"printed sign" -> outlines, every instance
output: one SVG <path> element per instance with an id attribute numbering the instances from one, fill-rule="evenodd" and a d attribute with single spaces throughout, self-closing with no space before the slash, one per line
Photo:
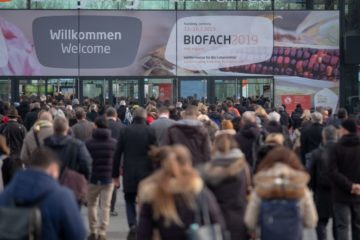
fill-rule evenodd
<path id="1" fill-rule="evenodd" d="M 311 107 L 311 96 L 307 95 L 283 95 L 282 97 L 281 95 L 282 105 L 283 103 L 286 107 L 286 111 L 290 114 L 295 110 L 297 104 L 301 104 L 302 108 L 305 109 L 310 109 Z"/>

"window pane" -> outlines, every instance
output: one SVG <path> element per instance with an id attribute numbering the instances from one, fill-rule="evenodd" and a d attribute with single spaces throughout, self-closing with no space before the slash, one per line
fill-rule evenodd
<path id="1" fill-rule="evenodd" d="M 11 0 L 13 1 L 5 2 L 0 2 L 0 9 L 25 9 L 27 6 L 27 0 Z"/>
<path id="2" fill-rule="evenodd" d="M 31 3 L 31 9 L 76 9 L 78 8 L 77 4 L 77 0 L 60 0 L 42 1 L 36 1 L 32 0 Z"/>

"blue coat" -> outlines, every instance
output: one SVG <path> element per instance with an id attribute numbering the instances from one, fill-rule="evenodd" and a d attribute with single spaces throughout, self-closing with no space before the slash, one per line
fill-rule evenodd
<path id="1" fill-rule="evenodd" d="M 45 173 L 37 170 L 28 169 L 24 171 L 19 171 L 4 191 L 0 196 L 0 205 L 1 207 L 9 205 L 12 200 L 29 203 L 34 202 L 44 197 L 40 204 L 38 205 L 42 215 L 42 239 L 47 240 L 63 239 L 72 240 L 83 240 L 86 236 L 86 232 L 83 220 L 82 218 L 73 193 L 69 190 L 59 185 L 57 181 Z"/>

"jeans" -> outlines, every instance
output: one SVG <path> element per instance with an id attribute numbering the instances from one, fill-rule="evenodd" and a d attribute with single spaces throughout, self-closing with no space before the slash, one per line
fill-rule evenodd
<path id="1" fill-rule="evenodd" d="M 111 204 L 111 212 L 114 212 L 115 210 L 116 201 L 117 197 L 117 188 L 114 188 L 112 195 Z"/>
<path id="2" fill-rule="evenodd" d="M 136 204 L 136 199 L 137 193 L 124 193 L 124 195 L 126 206 L 126 211 L 128 224 L 130 228 L 137 225 L 137 221 Z"/>
<path id="3" fill-rule="evenodd" d="M 336 240 L 360 240 L 360 204 L 352 204 L 334 203 L 333 207 L 334 209 L 335 226 L 336 236 Z M 351 225 L 352 239 L 350 236 L 350 227 Z"/>
<path id="4" fill-rule="evenodd" d="M 89 184 L 88 189 L 88 210 L 89 226 L 91 234 L 98 234 L 106 236 L 107 228 L 109 224 L 110 212 L 110 204 L 114 186 L 113 184 L 99 185 Z M 100 214 L 101 220 L 99 229 L 97 229 L 97 208 L 99 204 L 99 197 L 100 199 Z"/>

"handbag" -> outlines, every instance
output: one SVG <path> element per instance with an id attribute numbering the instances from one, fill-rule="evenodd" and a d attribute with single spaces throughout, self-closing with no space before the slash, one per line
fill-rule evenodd
<path id="1" fill-rule="evenodd" d="M 210 218 L 209 207 L 207 202 L 203 190 L 198 196 L 196 200 L 195 222 L 190 225 L 189 229 L 186 230 L 186 239 L 189 240 L 225 240 L 220 224 L 212 224 Z"/>
<path id="2" fill-rule="evenodd" d="M 67 187 L 71 190 L 72 190 L 75 196 L 76 200 L 80 203 L 86 204 L 87 200 L 87 182 L 84 176 L 81 174 L 66 167 L 65 167 L 60 177 L 60 184 Z"/>

